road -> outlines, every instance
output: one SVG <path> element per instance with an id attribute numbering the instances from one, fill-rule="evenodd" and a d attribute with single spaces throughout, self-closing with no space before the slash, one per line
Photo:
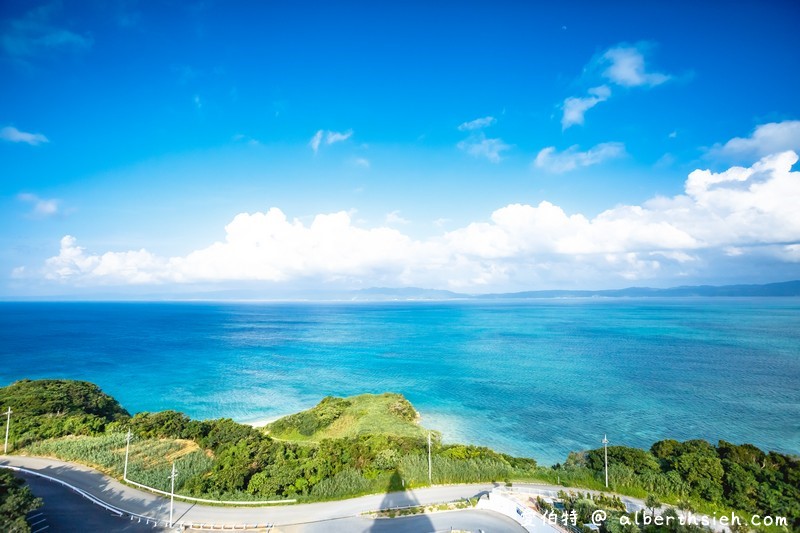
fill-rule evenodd
<path id="1" fill-rule="evenodd" d="M 338 524 L 347 527 L 346 531 L 389 531 L 388 523 L 396 523 L 399 531 L 411 530 L 424 531 L 428 526 L 422 527 L 422 523 L 427 517 L 373 520 L 359 517 L 361 513 L 381 509 L 445 502 L 477 496 L 495 487 L 491 484 L 443 486 L 376 495 L 331 502 L 265 507 L 220 507 L 186 503 L 175 500 L 174 522 L 227 525 L 270 524 L 286 530 L 285 526 L 296 526 L 290 531 L 322 531 L 325 527 L 317 524 L 331 520 L 344 520 Z M 89 467 L 46 458 L 17 456 L 0 456 L 0 464 L 20 467 L 64 481 L 89 493 L 117 508 L 163 521 L 169 517 L 169 503 L 167 499 L 125 485 Z M 520 531 L 519 526 L 498 514 L 479 511 L 441 513 L 431 521 L 430 531 L 455 527 L 458 523 L 462 528 L 476 520 L 488 526 L 472 525 L 466 529 L 485 529 L 491 531 Z"/>
<path id="2" fill-rule="evenodd" d="M 29 514 L 28 519 L 32 533 L 77 533 L 96 532 L 142 533 L 154 531 L 151 526 L 114 515 L 80 496 L 71 490 L 60 485 L 33 475 L 22 473 L 16 474 L 24 479 L 35 495 L 43 500 L 43 506 Z"/>
<path id="3" fill-rule="evenodd" d="M 338 531 L 433 531 L 450 528 L 495 531 L 521 531 L 520 526 L 499 514 L 475 510 L 450 512 L 409 518 L 372 520 L 359 516 L 370 511 L 417 505 L 426 505 L 476 497 L 495 488 L 499 484 L 478 484 L 438 486 L 329 502 L 261 507 L 230 507 L 212 506 L 175 501 L 174 523 L 236 526 L 254 524 L 271 525 L 291 532 L 328 530 L 332 520 L 336 520 Z M 125 485 L 89 467 L 48 458 L 0 455 L 0 464 L 20 467 L 64 481 L 117 508 L 164 522 L 169 516 L 169 501 L 165 498 Z M 515 483 L 512 489 L 516 492 L 554 496 L 561 490 L 576 490 L 555 485 L 522 483 Z M 620 496 L 629 512 L 645 510 L 643 501 L 635 498 Z M 726 527 L 717 524 L 712 528 L 720 531 L 730 531 Z M 599 493 L 582 489 L 581 492 Z M 704 515 L 692 515 L 700 519 Z"/>

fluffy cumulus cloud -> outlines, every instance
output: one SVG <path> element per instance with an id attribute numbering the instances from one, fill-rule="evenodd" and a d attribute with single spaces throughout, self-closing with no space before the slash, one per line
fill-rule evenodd
<path id="1" fill-rule="evenodd" d="M 345 212 L 318 215 L 309 223 L 290 219 L 279 209 L 239 214 L 225 227 L 226 238 L 185 256 L 159 257 L 145 250 L 93 253 L 83 249 L 72 235 L 62 238 L 59 254 L 47 260 L 41 273 L 49 279 L 72 284 L 150 284 L 259 281 L 337 283 L 353 286 L 369 284 L 416 285 L 478 290 L 515 287 L 554 286 L 579 281 L 596 286 L 599 280 L 627 282 L 665 276 L 696 275 L 712 261 L 741 261 L 756 254 L 782 264 L 800 264 L 800 173 L 790 170 L 799 158 L 792 150 L 764 157 L 750 167 L 733 167 L 723 172 L 696 170 L 687 177 L 684 193 L 673 197 L 655 197 L 640 205 L 618 205 L 593 217 L 569 212 L 545 200 L 536 205 L 511 204 L 494 211 L 488 220 L 474 223 L 424 239 L 415 239 L 389 226 L 361 227 Z M 387 223 L 399 223 L 397 211 L 387 216 Z M 19 271 L 30 276 L 30 268 Z"/>
<path id="2" fill-rule="evenodd" d="M 759 157 L 777 152 L 789 150 L 800 151 L 800 120 L 788 120 L 781 122 L 764 124 L 757 126 L 749 137 L 736 137 L 724 144 L 718 144 L 711 148 L 710 152 L 711 156 L 733 159 Z"/>
<path id="3" fill-rule="evenodd" d="M 586 151 L 581 151 L 576 144 L 561 152 L 557 151 L 555 147 L 548 147 L 541 150 L 537 155 L 534 161 L 534 166 L 553 173 L 562 173 L 598 164 L 610 159 L 618 158 L 625 154 L 625 148 L 623 143 L 610 142 L 598 144 Z"/>
<path id="4" fill-rule="evenodd" d="M 48 138 L 44 135 L 40 133 L 31 133 L 22 131 L 12 126 L 6 126 L 0 130 L 0 138 L 8 142 L 23 143 L 35 146 L 40 144 L 49 142 Z"/>

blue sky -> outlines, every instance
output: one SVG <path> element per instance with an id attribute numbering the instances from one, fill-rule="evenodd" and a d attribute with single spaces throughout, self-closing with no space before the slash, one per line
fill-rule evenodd
<path id="1" fill-rule="evenodd" d="M 309 3 L 290 5 L 262 2 L 10 2 L 0 8 L 0 296 L 168 295 L 243 287 L 262 297 L 298 288 L 331 289 L 383 286 L 422 286 L 470 292 L 781 281 L 800 277 L 800 179 L 792 152 L 800 151 L 797 7 L 793 2 L 664 2 L 438 3 Z"/>

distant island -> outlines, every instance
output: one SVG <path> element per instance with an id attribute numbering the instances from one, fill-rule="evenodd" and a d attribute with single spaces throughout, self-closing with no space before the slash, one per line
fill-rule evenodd
<path id="1" fill-rule="evenodd" d="M 245 287 L 233 289 L 199 290 L 194 286 L 179 287 L 175 292 L 118 292 L 113 289 L 83 292 L 79 300 L 84 301 L 223 301 L 290 302 L 366 302 L 399 301 L 448 301 L 529 300 L 580 298 L 644 298 L 739 297 L 800 297 L 800 279 L 766 284 L 711 285 L 681 286 L 666 288 L 636 287 L 596 290 L 572 289 L 553 289 L 498 293 L 464 293 L 441 289 L 414 287 L 373 287 L 358 289 L 288 289 L 260 284 L 251 284 Z M 77 300 L 73 294 L 52 294 L 33 297 L 0 297 L 0 301 L 45 301 L 52 302 Z"/>
<path id="2" fill-rule="evenodd" d="M 694 297 L 795 297 L 800 296 L 800 280 L 754 285 L 735 285 L 713 286 L 709 285 L 691 286 L 683 286 L 668 288 L 631 287 L 620 289 L 598 290 L 545 290 L 504 293 L 476 294 L 458 293 L 450 291 L 410 287 L 400 288 L 381 288 L 377 287 L 349 292 L 353 300 L 452 300 L 459 299 L 482 300 L 511 299 L 599 298 Z"/>

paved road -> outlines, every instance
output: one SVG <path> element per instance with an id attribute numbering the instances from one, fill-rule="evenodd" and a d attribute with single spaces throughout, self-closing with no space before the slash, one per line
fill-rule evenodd
<path id="1" fill-rule="evenodd" d="M 174 512 L 175 522 L 237 525 L 246 524 L 269 524 L 280 526 L 335 519 L 352 518 L 368 511 L 413 505 L 445 502 L 476 496 L 493 488 L 492 484 L 444 486 L 369 496 L 340 501 L 265 507 L 222 507 L 185 503 L 176 500 Z M 125 485 L 95 470 L 84 466 L 46 458 L 15 456 L 0 456 L 0 463 L 24 468 L 62 480 L 83 490 L 116 507 L 132 512 L 165 521 L 169 514 L 169 503 L 167 499 Z"/>
<path id="2" fill-rule="evenodd" d="M 336 519 L 349 519 L 344 524 L 352 525 L 354 531 L 368 530 L 372 527 L 383 527 L 384 520 L 379 520 L 371 525 L 368 519 L 357 517 L 362 513 L 375 510 L 413 505 L 439 503 L 477 496 L 492 489 L 497 485 L 483 484 L 441 486 L 363 497 L 331 502 L 264 507 L 222 507 L 193 504 L 176 501 L 174 510 L 175 522 L 236 525 L 249 524 L 271 524 L 275 526 L 287 526 Z M 84 490 L 110 504 L 126 511 L 165 521 L 169 514 L 169 500 L 128 486 L 85 466 L 46 458 L 17 456 L 0 456 L 0 463 L 29 469 L 64 481 Z M 553 494 L 564 487 L 540 484 L 514 484 L 515 488 L 541 494 Z M 630 510 L 643 507 L 642 501 L 623 497 Z M 311 531 L 316 531 L 311 524 L 304 526 Z M 466 518 L 484 515 L 466 514 Z M 497 527 L 490 527 L 486 531 L 497 531 Z M 466 528 L 477 530 L 480 526 Z M 439 525 L 433 524 L 434 531 Z M 445 513 L 457 515 L 461 513 Z"/>
<path id="3" fill-rule="evenodd" d="M 330 533 L 331 531 L 361 533 L 415 533 L 448 532 L 452 530 L 462 530 L 475 532 L 482 531 L 494 533 L 525 533 L 525 529 L 517 523 L 506 516 L 489 511 L 475 510 L 464 510 L 390 519 L 379 519 L 375 520 L 359 517 L 344 518 L 339 520 L 281 527 L 281 533 Z"/>
<path id="4" fill-rule="evenodd" d="M 28 515 L 28 522 L 33 533 L 54 533 L 58 532 L 71 533 L 103 532 L 138 533 L 153 533 L 153 527 L 114 515 L 89 501 L 67 488 L 39 477 L 23 473 L 16 473 L 19 477 L 23 478 L 36 496 L 43 499 L 44 505 Z"/>
<path id="5" fill-rule="evenodd" d="M 40 477 L 24 473 L 16 473 L 24 479 L 36 496 L 44 499 L 44 505 L 29 515 L 32 533 L 83 533 L 92 532 L 115 533 L 150 533 L 168 531 L 162 527 L 155 528 L 151 525 L 116 516 L 83 498 L 67 488 Z M 524 533 L 524 529 L 511 519 L 496 513 L 477 510 L 457 511 L 391 519 L 373 519 L 361 517 L 352 517 L 329 521 L 314 522 L 281 527 L 280 533 L 329 533 L 333 531 L 359 533 L 414 533 L 447 532 L 454 529 L 459 530 L 495 532 Z"/>

